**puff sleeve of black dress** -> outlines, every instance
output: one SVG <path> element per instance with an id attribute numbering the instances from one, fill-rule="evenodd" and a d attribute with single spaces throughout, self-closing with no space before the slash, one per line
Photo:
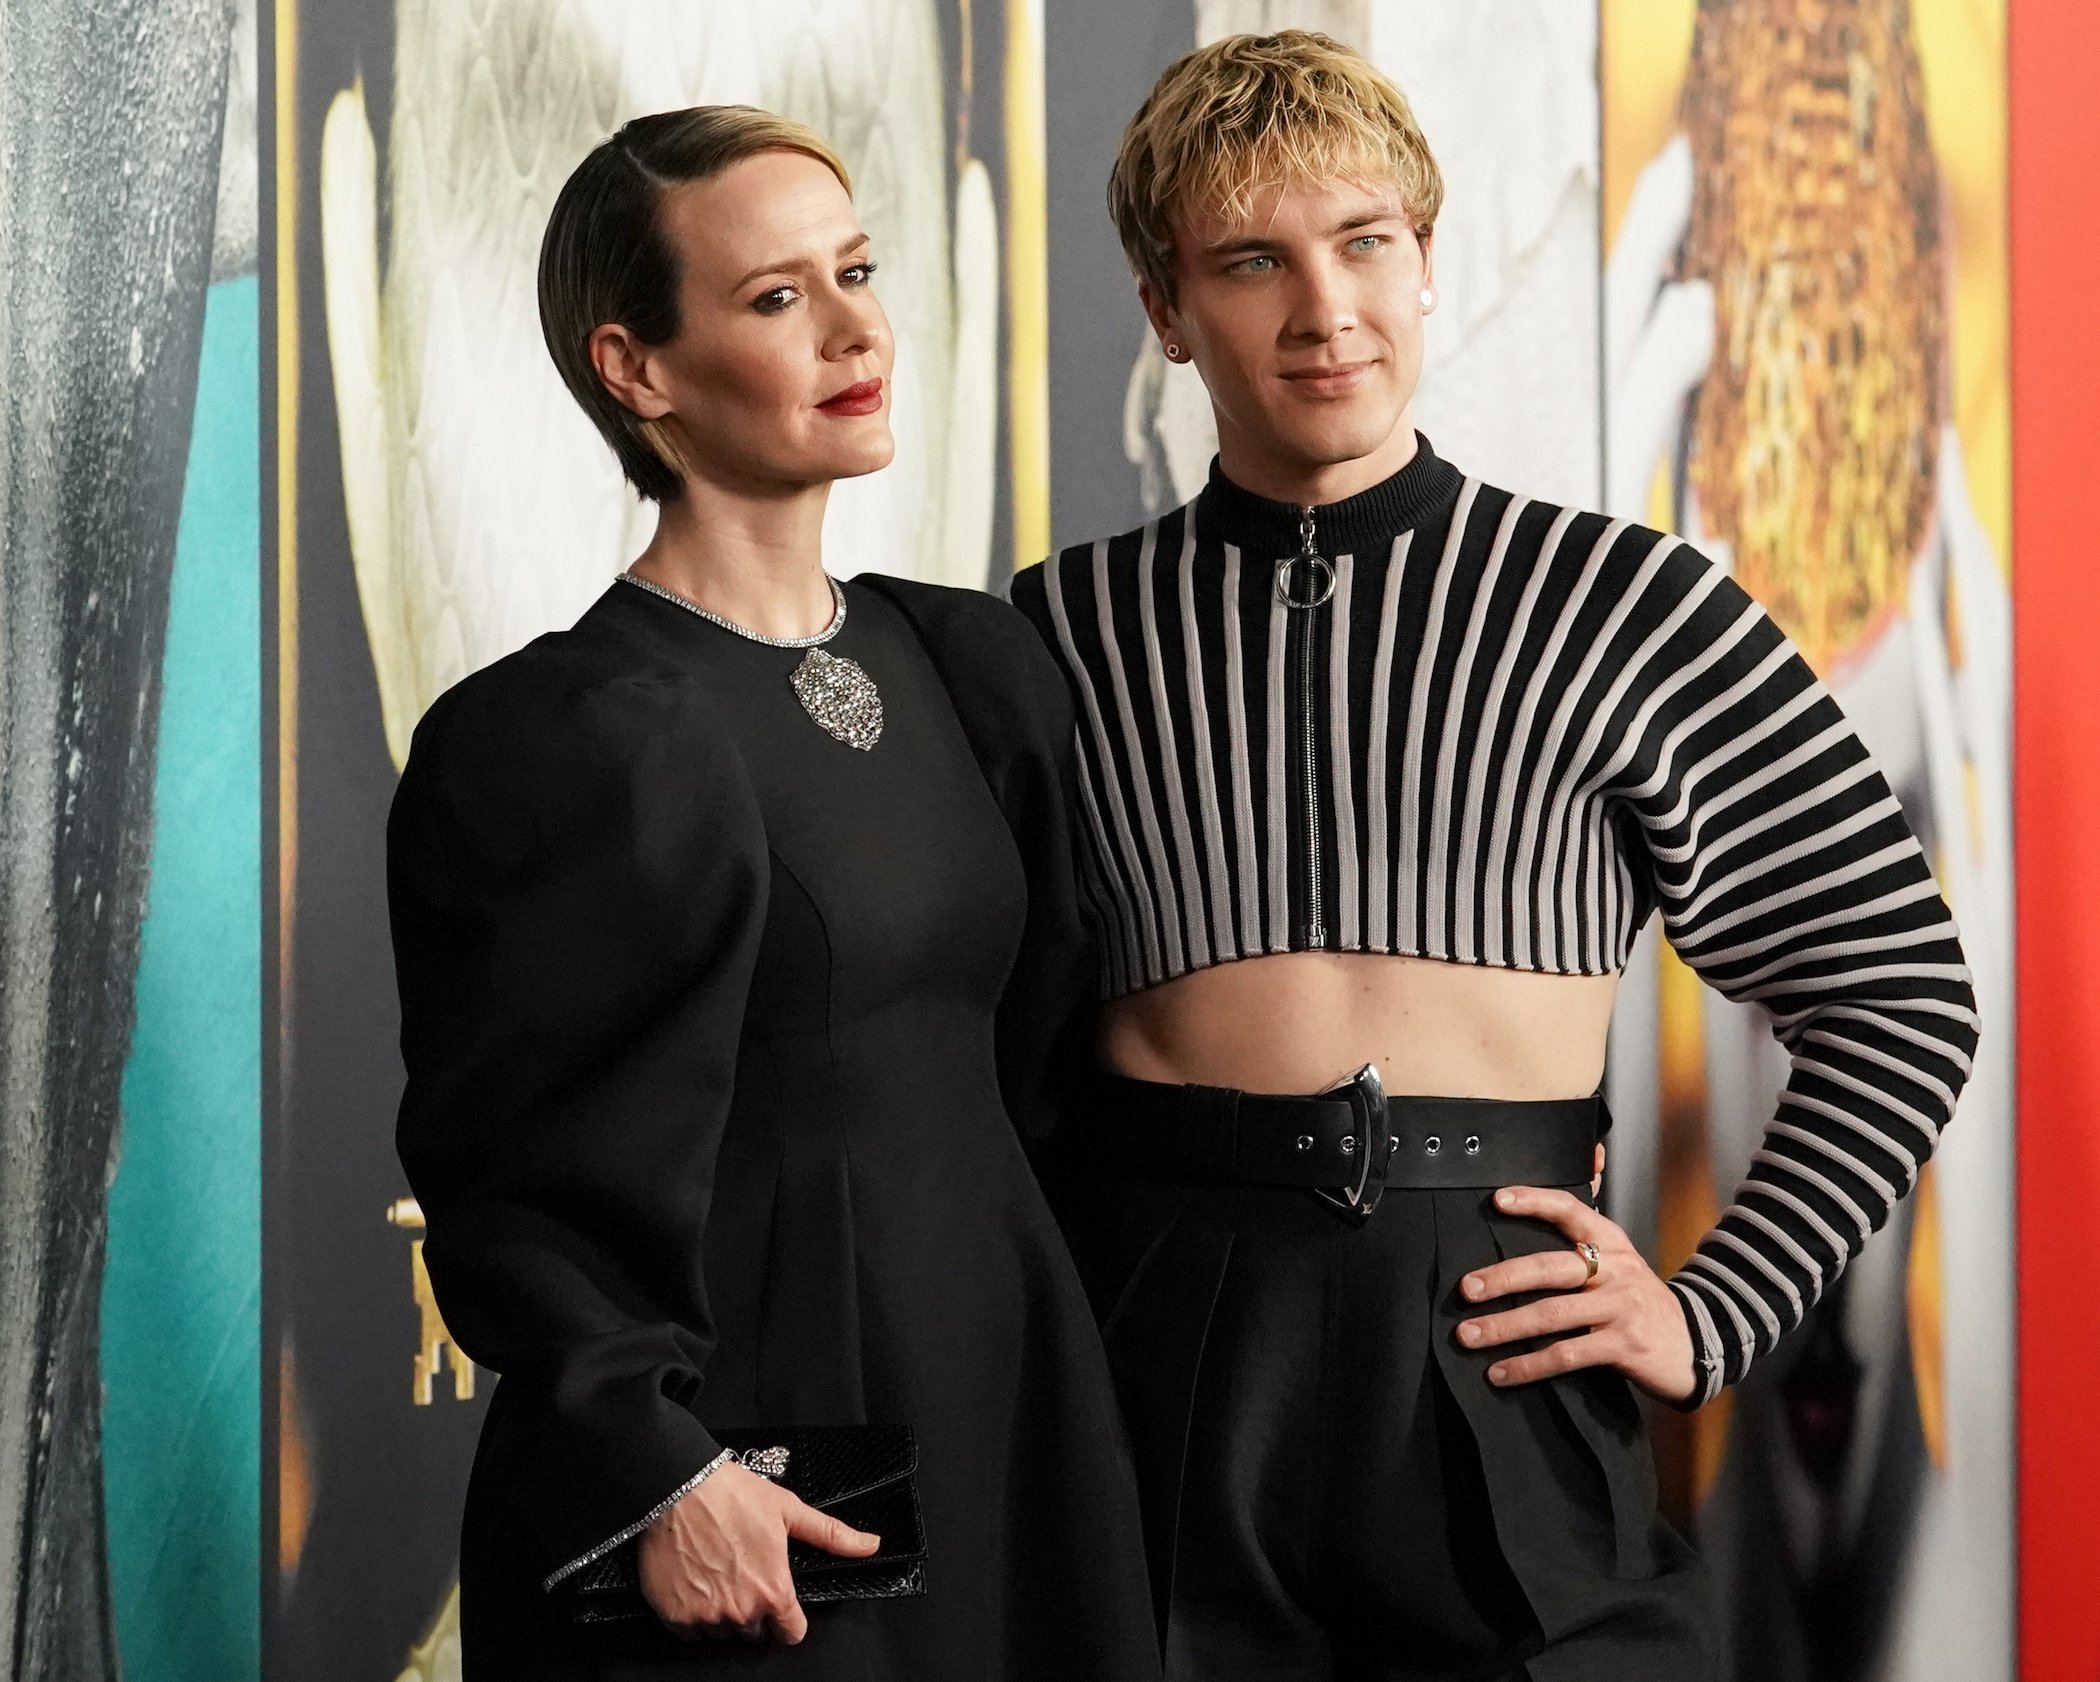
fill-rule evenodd
<path id="1" fill-rule="evenodd" d="M 1071 875 L 1072 724 L 1068 697 L 1033 632 L 1008 605 L 977 593 L 863 576 L 845 585 L 850 614 L 824 652 L 859 664 L 881 691 L 883 729 L 867 752 L 826 733 L 790 681 L 805 651 L 756 643 L 631 586 L 614 586 L 578 623 L 476 673 L 440 699 L 418 728 L 389 829 L 389 871 L 407 1076 L 398 1147 L 427 1221 L 426 1257 L 440 1307 L 463 1352 L 499 1375 L 468 1492 L 460 1571 L 466 1682 L 542 1674 L 626 1681 L 758 1664 L 770 1676 L 865 1682 L 1149 1682 L 1159 1671 L 1132 1476 L 1098 1332 L 1029 1157 L 1053 1133 L 1097 963 Z M 811 1607 L 811 1636 L 796 1649 L 676 1641 L 652 1622 L 579 1628 L 565 1620 L 561 1583 L 688 1491 L 718 1453 L 710 1428 L 861 1423 L 911 1425 L 929 1556 L 924 1597 Z"/>
<path id="2" fill-rule="evenodd" d="M 550 639 L 448 691 L 420 724 L 389 821 L 389 890 L 408 1077 L 396 1143 L 428 1225 L 425 1257 L 450 1331 L 475 1362 L 502 1375 L 507 1394 L 482 1452 L 517 1471 L 506 1481 L 531 1570 L 550 1583 L 640 1527 L 687 1490 L 719 1450 L 685 1403 L 699 1387 L 713 1339 L 696 1238 L 705 1223 L 764 909 L 766 842 L 742 764 L 698 685 L 673 673 L 608 674 Z"/>

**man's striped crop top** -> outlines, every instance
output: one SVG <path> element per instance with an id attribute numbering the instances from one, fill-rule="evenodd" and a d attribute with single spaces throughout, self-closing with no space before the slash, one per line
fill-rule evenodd
<path id="1" fill-rule="evenodd" d="M 1016 577 L 1012 594 L 1064 665 L 1078 703 L 1084 884 L 1103 931 L 1103 996 L 1117 997 L 1241 956 L 1316 949 L 1396 953 L 1530 971 L 1599 974 L 1618 970 L 1653 910 L 1679 955 L 1723 994 L 1764 1004 L 1792 1058 L 1792 1079 L 1739 1197 L 1676 1280 L 1712 1394 L 1790 1327 L 1916 1180 L 1968 1071 L 1978 1024 L 1957 931 L 1895 798 L 1834 699 L 1770 619 L 1726 573 L 1675 538 L 1604 516 L 1537 503 L 1466 477 L 1422 442 L 1399 474 L 1346 501 L 1307 509 L 1265 500 L 1213 473 L 1195 501 L 1120 537 L 1073 547 Z"/>

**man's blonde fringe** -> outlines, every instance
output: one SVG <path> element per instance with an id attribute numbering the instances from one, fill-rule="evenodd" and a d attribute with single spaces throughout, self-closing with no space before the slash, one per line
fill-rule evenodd
<path id="1" fill-rule="evenodd" d="M 1108 186 L 1111 212 L 1133 270 L 1159 294 L 1171 298 L 1175 223 L 1196 216 L 1241 220 L 1264 193 L 1294 181 L 1393 183 L 1419 236 L 1430 234 L 1444 194 L 1441 173 L 1403 93 L 1363 57 L 1318 31 L 1291 30 L 1267 36 L 1231 35 L 1180 60 L 1163 74 L 1127 130 Z"/>

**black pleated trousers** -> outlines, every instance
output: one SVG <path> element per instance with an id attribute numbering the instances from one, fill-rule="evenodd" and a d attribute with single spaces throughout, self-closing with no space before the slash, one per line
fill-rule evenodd
<path id="1" fill-rule="evenodd" d="M 1299 1190 L 1113 1180 L 1076 1188 L 1067 1200 L 1070 1232 L 1097 1306 L 1138 1464 L 1150 1567 L 1171 1682 L 1704 1682 L 1716 1667 L 1706 1576 L 1696 1556 L 1658 1515 L 1653 1461 L 1630 1385 L 1599 1369 L 1503 1391 L 1486 1381 L 1491 1357 L 1458 1344 L 1459 1279 L 1478 1266 L 1567 1243 L 1555 1229 L 1495 1212 L 1487 1190 L 1392 1190 L 1363 1225 Z"/>

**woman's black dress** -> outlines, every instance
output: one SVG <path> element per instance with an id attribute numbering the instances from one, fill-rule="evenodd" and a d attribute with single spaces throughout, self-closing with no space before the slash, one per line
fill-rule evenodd
<path id="1" fill-rule="evenodd" d="M 469 1679 L 639 1678 L 754 1667 L 766 1676 L 944 1682 L 1153 1677 L 1157 1663 L 1132 1479 L 1096 1330 L 1021 1141 L 1049 1115 L 1048 1080 L 1092 983 L 1067 856 L 1070 713 L 1038 638 L 1008 606 L 976 593 L 869 578 L 846 585 L 850 617 L 826 651 L 858 661 L 880 686 L 886 724 L 872 752 L 839 743 L 805 713 L 788 679 L 803 653 L 751 642 L 638 589 L 617 584 L 569 632 L 547 636 L 453 688 L 419 726 L 390 824 L 390 885 L 407 1069 L 399 1148 L 428 1223 L 426 1256 L 446 1322 L 469 1356 L 500 1373 L 470 1485 L 462 1551 L 463 1650 Z M 929 1558 L 924 1598 L 815 1607 L 802 1647 L 677 1640 L 655 1623 L 572 1626 L 556 1577 L 659 1508 L 717 1453 L 709 1426 L 903 1422 L 915 1429 Z"/>

